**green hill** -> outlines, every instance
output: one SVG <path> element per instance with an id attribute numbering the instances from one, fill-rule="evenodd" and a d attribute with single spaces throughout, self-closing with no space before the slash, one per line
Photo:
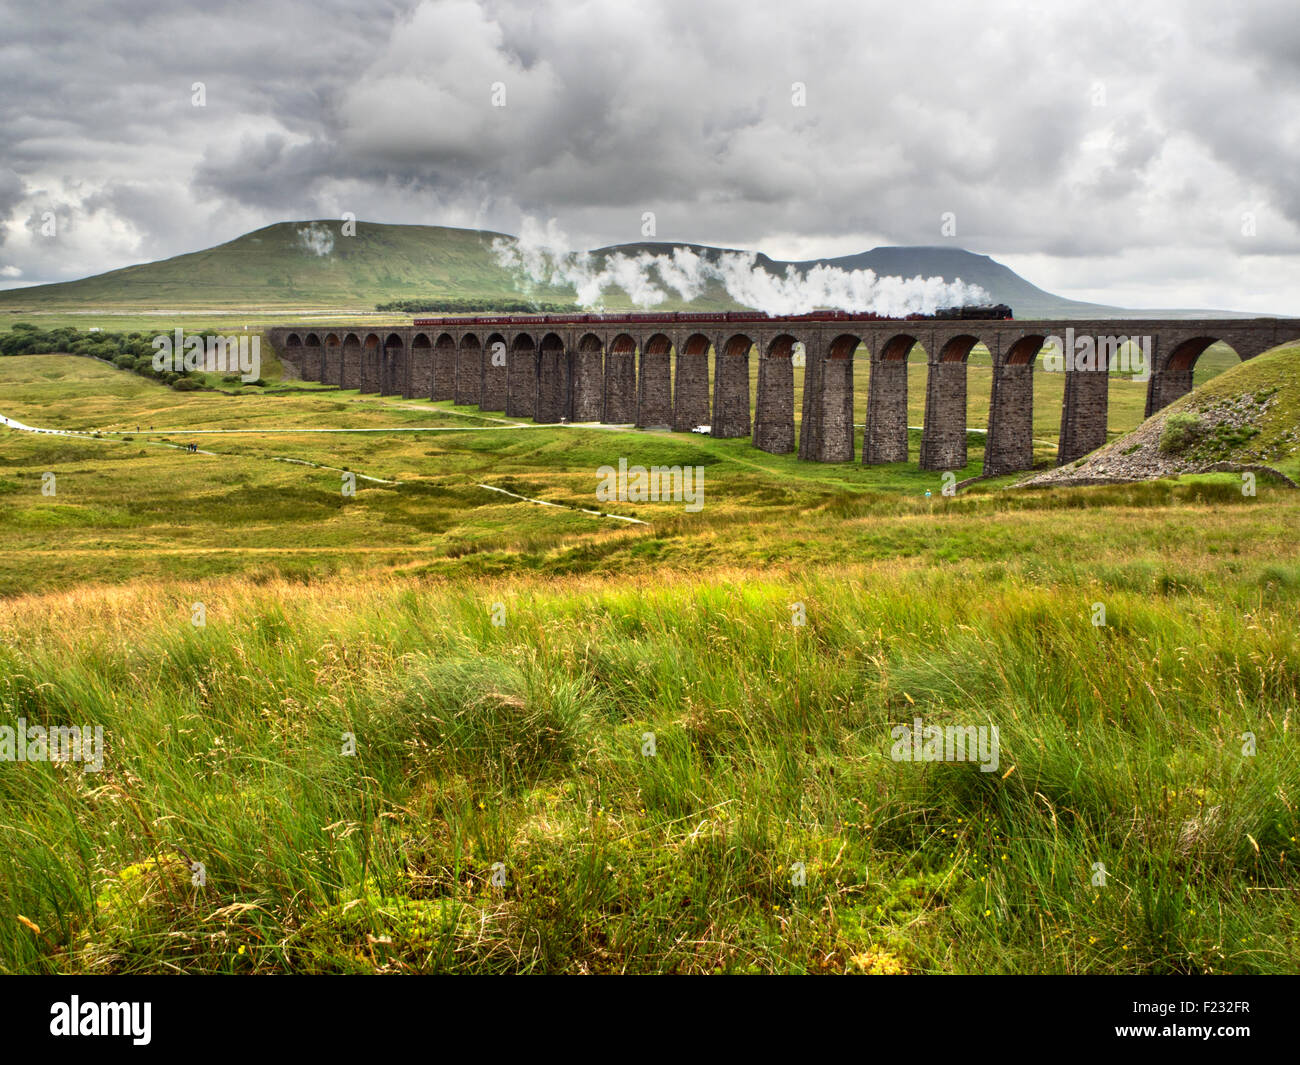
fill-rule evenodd
<path id="1" fill-rule="evenodd" d="M 72 310 L 138 311 L 188 309 L 309 310 L 373 311 L 378 304 L 420 299 L 519 300 L 522 294 L 514 276 L 497 262 L 491 247 L 494 239 L 514 239 L 498 232 L 441 227 L 357 222 L 355 236 L 342 237 L 338 219 L 277 223 L 208 249 L 66 282 L 0 291 L 0 313 Z M 824 264 L 848 270 L 870 269 L 882 276 L 936 276 L 978 284 L 997 302 L 1010 304 L 1018 317 L 1093 318 L 1132 316 L 1131 310 L 1065 299 L 1043 290 L 989 257 L 954 247 L 880 247 L 850 256 L 791 262 L 758 255 L 757 264 L 775 274 Z M 640 242 L 603 247 L 592 252 L 597 262 L 615 252 L 665 254 L 682 245 L 711 260 L 730 250 L 695 244 Z M 673 297 L 659 306 L 663 309 L 719 310 L 740 308 L 715 281 L 689 304 Z M 534 288 L 526 294 L 537 302 L 567 304 L 575 299 L 571 288 Z M 1196 317 L 1210 312 L 1190 310 L 1142 311 L 1152 317 Z M 614 310 L 633 306 L 622 290 L 612 290 L 604 302 Z"/>
<path id="2" fill-rule="evenodd" d="M 1132 432 L 1120 437 L 1073 465 L 1029 478 L 1027 485 L 1071 484 L 1146 480 L 1221 470 L 1268 467 L 1296 480 L 1300 475 L 1300 344 L 1289 344 L 1228 369 L 1147 419 Z"/>
<path id="3" fill-rule="evenodd" d="M 996 300 L 1010 305 L 1018 317 L 1105 317 L 1109 315 L 1131 315 L 1131 311 L 1063 298 L 1042 290 L 1008 268 L 989 257 L 950 247 L 878 247 L 868 252 L 827 260 L 827 264 L 847 270 L 870 269 L 883 276 L 943 276 L 946 280 L 959 276 L 966 282 L 976 284 L 993 294 Z M 814 264 L 798 263 L 801 270 Z"/>
<path id="4" fill-rule="evenodd" d="M 499 265 L 491 252 L 491 241 L 506 235 L 489 231 L 358 222 L 354 236 L 342 237 L 338 220 L 276 223 L 212 248 L 68 282 L 0 291 L 0 311 L 83 309 L 128 310 L 228 308 L 373 310 L 378 303 L 424 298 L 519 299 L 520 292 L 511 274 Z M 884 247 L 852 256 L 794 263 L 758 256 L 759 265 L 779 274 L 790 264 L 802 270 L 819 262 L 848 269 L 870 268 L 883 275 L 938 276 L 981 284 L 996 301 L 1009 303 L 1020 316 L 1100 316 L 1114 309 L 1062 299 L 1039 289 L 989 257 L 954 248 Z M 715 282 L 689 307 L 707 310 L 738 307 Z M 610 253 L 665 252 L 680 244 L 636 243 L 597 249 L 597 260 Z M 573 300 L 571 289 L 539 289 L 530 294 L 539 301 L 565 303 Z M 606 301 L 613 308 L 631 306 L 626 296 L 617 290 Z M 723 249 L 690 245 L 698 253 L 712 259 Z M 688 305 L 672 299 L 661 306 L 678 310 Z"/>
<path id="5" fill-rule="evenodd" d="M 277 223 L 206 250 L 116 270 L 75 281 L 0 292 L 0 308 L 54 309 L 73 306 L 112 309 L 134 308 L 247 306 L 252 307 L 334 307 L 371 311 L 377 302 L 431 295 L 489 297 L 511 291 L 508 276 L 492 260 L 489 244 L 499 234 L 450 228 L 358 223 L 355 236 L 342 237 L 339 222 Z M 309 245 L 314 235 L 325 239 L 315 250 Z"/>

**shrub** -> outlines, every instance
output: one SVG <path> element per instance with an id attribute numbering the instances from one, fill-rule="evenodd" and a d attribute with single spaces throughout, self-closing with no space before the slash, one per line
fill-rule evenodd
<path id="1" fill-rule="evenodd" d="M 174 391 L 193 391 L 200 390 L 202 386 L 194 379 L 187 377 L 178 377 L 170 383 Z"/>
<path id="2" fill-rule="evenodd" d="M 1177 454 L 1189 447 L 1201 434 L 1203 430 L 1199 417 L 1193 412 L 1180 412 L 1172 415 L 1167 419 L 1160 438 L 1159 449 L 1164 454 Z"/>

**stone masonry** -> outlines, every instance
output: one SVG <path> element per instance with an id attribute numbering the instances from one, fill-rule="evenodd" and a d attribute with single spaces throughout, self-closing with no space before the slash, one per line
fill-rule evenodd
<path id="1" fill-rule="evenodd" d="M 967 360 L 976 342 L 988 346 L 993 363 L 984 471 L 993 474 L 1029 469 L 1033 460 L 1033 374 L 1054 371 L 1037 359 L 1047 337 L 1146 337 L 1151 355 L 1146 414 L 1151 415 L 1191 389 L 1196 359 L 1215 341 L 1227 343 L 1243 360 L 1300 337 L 1300 321 L 1285 319 L 1168 320 L 889 320 L 707 319 L 654 321 L 611 315 L 585 321 L 501 316 L 484 321 L 436 320 L 379 332 L 343 328 L 326 334 L 311 327 L 277 326 L 263 332 L 292 376 L 364 392 L 447 400 L 542 420 L 598 421 L 686 431 L 711 424 L 714 436 L 751 437 L 756 447 L 777 454 L 795 450 L 793 344 L 802 343 L 806 353 L 802 423 L 796 438 L 799 459 L 847 463 L 854 456 L 853 369 L 855 355 L 871 360 L 862 462 L 870 464 L 906 461 L 908 355 L 916 344 L 927 353 L 927 385 L 920 460 L 924 470 L 961 470 L 967 458 Z M 1103 367 L 1066 366 L 1057 463 L 1071 463 L 1106 441 L 1109 377 Z M 752 349 L 759 359 L 752 425 L 749 362 Z M 493 348 L 507 355 L 503 366 L 490 360 Z"/>
<path id="2" fill-rule="evenodd" d="M 604 392 L 604 412 L 601 420 L 609 424 L 626 424 L 635 422 L 637 398 L 636 355 L 635 350 L 624 350 L 609 351 L 605 357 Z"/>
<path id="3" fill-rule="evenodd" d="M 651 342 L 651 346 L 661 350 L 643 352 L 640 361 L 640 375 L 638 384 L 636 426 L 645 429 L 671 429 L 673 422 L 671 378 L 671 358 L 666 339 L 661 337 L 659 343 Z"/>
<path id="4" fill-rule="evenodd" d="M 751 432 L 749 363 L 752 341 L 748 336 L 738 335 L 732 337 L 717 349 L 722 353 L 715 361 L 714 390 L 714 412 L 712 435 L 716 437 L 729 438 L 749 436 Z"/>
<path id="5" fill-rule="evenodd" d="M 794 385 L 793 362 L 793 337 L 779 337 L 759 360 L 753 443 L 756 448 L 775 454 L 783 454 L 795 451 L 795 426 L 793 404 Z"/>

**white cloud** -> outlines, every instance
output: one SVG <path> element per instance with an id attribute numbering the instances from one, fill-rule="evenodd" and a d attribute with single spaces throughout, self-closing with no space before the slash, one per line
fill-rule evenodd
<path id="1" fill-rule="evenodd" d="M 272 0 L 203 14 L 147 7 L 64 19 L 56 32 L 36 7 L 8 15 L 10 48 L 0 74 L 0 248 L 27 278 L 55 280 L 196 249 L 274 221 L 355 214 L 361 219 L 510 228 L 522 214 L 558 218 L 580 248 L 641 239 L 642 213 L 656 212 L 659 241 L 708 243 L 803 258 L 852 253 L 879 244 L 957 244 L 1030 270 L 1034 283 L 1077 298 L 1300 311 L 1292 264 L 1300 254 L 1300 92 L 1293 4 L 1268 1 L 1230 9 L 1201 0 L 1066 0 L 1028 10 L 1017 0 L 958 6 L 942 0 L 817 0 L 756 10 L 748 0 L 570 3 L 565 0 L 449 0 L 383 5 Z M 26 221 L 52 204 L 69 222 L 66 239 L 35 241 Z M 192 81 L 206 82 L 207 107 L 190 106 Z M 957 216 L 955 239 L 940 234 L 943 213 Z M 1256 214 L 1256 236 L 1241 236 L 1241 215 Z M 806 86 L 806 107 L 792 105 L 792 82 Z M 506 107 L 493 107 L 492 85 L 505 85 Z M 203 53 L 174 46 L 201 39 Z"/>

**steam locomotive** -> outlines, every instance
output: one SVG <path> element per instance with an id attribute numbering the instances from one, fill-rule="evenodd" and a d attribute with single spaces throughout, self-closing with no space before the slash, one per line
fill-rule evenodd
<path id="1" fill-rule="evenodd" d="M 933 317 L 937 319 L 978 320 L 1013 320 L 1013 315 L 1011 307 L 1005 304 L 995 305 L 976 305 L 942 309 L 938 310 Z"/>
<path id="2" fill-rule="evenodd" d="M 527 322 L 542 324 L 565 324 L 623 322 L 634 324 L 665 324 L 699 322 L 723 322 L 736 323 L 774 321 L 791 322 L 839 322 L 954 320 L 1009 320 L 1013 318 L 1012 309 L 1006 304 L 990 305 L 971 305 L 939 309 L 932 315 L 912 314 L 897 318 L 875 314 L 834 310 L 817 311 L 796 315 L 773 316 L 760 311 L 694 312 L 621 312 L 605 314 L 591 313 L 525 315 L 480 315 L 414 319 L 414 325 L 509 325 Z"/>

